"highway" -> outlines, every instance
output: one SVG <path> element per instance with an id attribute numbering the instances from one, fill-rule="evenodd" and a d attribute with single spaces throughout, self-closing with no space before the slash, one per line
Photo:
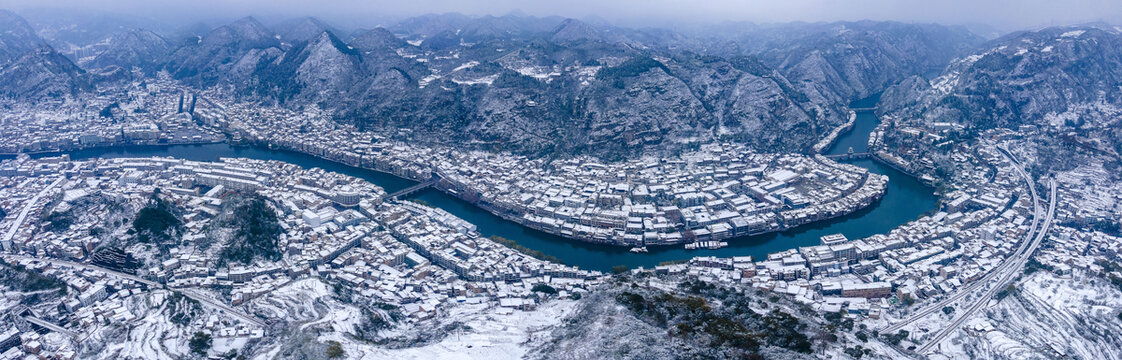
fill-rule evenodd
<path id="1" fill-rule="evenodd" d="M 936 336 L 917 349 L 917 353 L 923 354 L 931 350 L 949 335 L 955 331 L 976 312 L 987 305 L 992 297 L 1009 283 L 1015 279 L 1034 252 L 1039 246 L 1047 235 L 1053 219 L 1056 201 L 1056 183 L 1053 179 L 1050 183 L 1050 190 L 1051 196 L 1048 213 L 1042 227 L 1033 241 L 1028 251 L 1018 254 L 1015 260 L 1015 266 L 1002 276 L 997 285 L 989 290 L 949 325 L 936 334 Z"/>
<path id="2" fill-rule="evenodd" d="M 266 324 L 257 317 L 244 313 L 210 297 L 202 294 L 196 293 L 195 289 L 183 288 L 175 289 L 185 296 L 196 300 L 203 304 L 219 310 L 224 313 L 237 318 L 245 322 L 264 328 Z"/>
<path id="3" fill-rule="evenodd" d="M 1 239 L 0 244 L 6 243 L 12 240 L 14 236 L 22 224 L 26 219 L 29 213 L 36 203 L 48 192 L 65 181 L 65 178 L 61 177 L 43 189 L 28 201 L 25 203 L 23 208 L 11 226 Z"/>
<path id="4" fill-rule="evenodd" d="M 151 288 L 162 288 L 165 286 L 159 283 L 147 280 L 130 274 L 124 273 L 109 269 L 100 267 L 95 265 L 79 263 L 64 260 L 54 259 L 48 259 L 19 255 L 8 254 L 7 257 L 22 260 L 29 260 L 46 262 L 50 264 L 104 272 L 115 277 L 127 279 L 146 284 Z"/>
<path id="5" fill-rule="evenodd" d="M 1031 194 L 1034 210 L 1030 228 L 1017 250 L 1000 265 L 977 281 L 971 283 L 946 298 L 914 312 L 907 318 L 880 330 L 881 333 L 894 333 L 906 326 L 946 307 L 954 304 L 968 295 L 972 294 L 977 290 L 988 284 L 1011 267 L 1021 268 L 1015 265 L 1015 258 L 1029 248 L 1030 244 L 1037 234 L 1041 211 L 1041 204 L 1037 193 L 1032 181 L 1023 170 L 1020 164 L 1003 149 L 999 149 L 1001 154 L 1013 164 L 1014 169 L 1026 183 Z"/>

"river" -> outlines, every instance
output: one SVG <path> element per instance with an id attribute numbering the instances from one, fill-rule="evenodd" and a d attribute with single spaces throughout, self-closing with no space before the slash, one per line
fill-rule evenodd
<path id="1" fill-rule="evenodd" d="M 782 232 L 729 240 L 729 246 L 718 250 L 685 250 L 681 245 L 669 247 L 651 247 L 649 253 L 630 253 L 627 248 L 593 244 L 570 240 L 526 228 L 516 223 L 507 221 L 458 198 L 430 188 L 410 196 L 447 211 L 476 225 L 482 236 L 499 236 L 514 240 L 522 245 L 554 256 L 566 264 L 585 269 L 607 271 L 616 265 L 652 267 L 662 262 L 688 259 L 695 256 L 714 256 L 725 257 L 750 255 L 759 260 L 770 253 L 797 247 L 818 245 L 820 236 L 837 233 L 855 239 L 889 231 L 934 209 L 937 200 L 932 189 L 913 178 L 875 161 L 865 159 L 848 162 L 889 177 L 886 193 L 879 202 L 869 207 L 845 216 L 805 225 Z M 224 144 L 140 146 L 88 149 L 69 152 L 72 159 L 166 156 L 201 161 L 214 161 L 221 157 L 240 157 L 288 162 L 308 168 L 316 167 L 365 179 L 391 192 L 410 186 L 415 182 L 381 172 L 353 167 L 299 153 L 255 147 L 237 147 Z M 857 152 L 866 152 L 868 135 L 879 121 L 871 111 L 858 112 L 853 129 L 839 137 L 828 153 L 843 154 L 851 147 Z M 853 107 L 865 107 L 876 102 L 875 97 L 853 103 Z M 58 154 L 39 154 L 34 157 L 50 156 Z"/>

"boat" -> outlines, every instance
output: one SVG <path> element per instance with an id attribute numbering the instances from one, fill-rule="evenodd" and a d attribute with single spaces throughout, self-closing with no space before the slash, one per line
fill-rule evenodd
<path id="1" fill-rule="evenodd" d="M 647 253 L 648 251 L 647 247 L 646 246 L 642 246 L 640 247 L 634 247 L 629 250 L 630 252 L 635 253 Z"/>
<path id="2" fill-rule="evenodd" d="M 718 241 L 700 241 L 686 244 L 684 248 L 688 250 L 705 249 L 709 249 L 713 250 L 723 248 L 728 246 L 728 242 Z"/>

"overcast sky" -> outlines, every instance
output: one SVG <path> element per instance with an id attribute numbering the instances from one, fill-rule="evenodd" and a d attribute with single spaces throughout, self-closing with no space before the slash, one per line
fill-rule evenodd
<path id="1" fill-rule="evenodd" d="M 226 18 L 250 15 L 269 17 L 317 16 L 326 19 L 360 23 L 369 18 L 371 24 L 352 24 L 358 26 L 369 26 L 404 17 L 429 13 L 457 12 L 476 15 L 490 14 L 502 15 L 517 9 L 532 15 L 557 15 L 579 18 L 597 16 L 614 22 L 631 25 L 654 25 L 668 22 L 714 22 L 730 20 L 744 20 L 764 23 L 798 21 L 875 20 L 893 20 L 909 22 L 934 22 L 948 24 L 985 24 L 1004 30 L 1022 29 L 1096 21 L 1122 23 L 1122 0 L 805 0 L 756 1 L 752 0 L 418 0 L 174 0 L 0 0 L 0 8 L 16 10 L 39 7 L 61 7 L 73 9 L 96 9 L 183 21 L 205 18 Z"/>

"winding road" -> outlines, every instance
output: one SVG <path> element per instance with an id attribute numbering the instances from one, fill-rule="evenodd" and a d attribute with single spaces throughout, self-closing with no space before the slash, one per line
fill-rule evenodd
<path id="1" fill-rule="evenodd" d="M 38 258 L 19 255 L 7 255 L 12 258 L 41 261 L 53 264 L 98 271 L 117 277 L 131 280 L 148 285 L 151 288 L 167 288 L 165 285 L 128 274 L 89 264 L 71 262 L 63 260 Z M 199 293 L 192 289 L 171 289 L 181 293 L 186 296 L 243 321 L 263 328 L 266 324 L 258 318 L 244 313 L 210 297 Z M 60 177 L 26 202 L 23 208 L 13 223 L 0 239 L 10 241 L 21 226 L 36 203 L 51 190 L 61 184 L 67 179 Z"/>
<path id="2" fill-rule="evenodd" d="M 262 320 L 256 317 L 240 311 L 206 295 L 189 288 L 168 288 L 163 284 L 144 279 L 133 275 L 89 264 L 79 263 L 64 260 L 39 258 L 20 255 L 7 255 L 8 257 L 16 259 L 22 259 L 46 262 L 55 265 L 66 266 L 70 267 L 103 272 L 111 276 L 135 281 L 146 285 L 150 288 L 163 288 L 178 292 L 187 297 L 198 301 L 202 304 L 220 311 L 220 312 L 228 315 L 250 324 L 264 328 L 266 325 Z"/>

